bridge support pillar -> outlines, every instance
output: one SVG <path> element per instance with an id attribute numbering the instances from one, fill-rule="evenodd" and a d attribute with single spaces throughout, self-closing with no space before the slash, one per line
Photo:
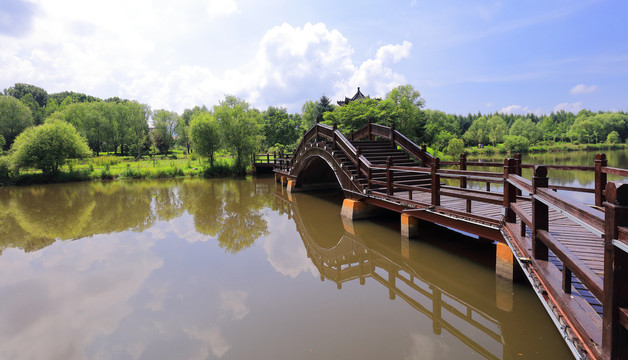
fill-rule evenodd
<path id="1" fill-rule="evenodd" d="M 293 192 L 295 192 L 296 182 L 296 180 L 294 179 L 291 179 L 287 180 L 287 186 L 286 184 L 287 189 L 287 193 L 290 194 Z"/>
<path id="2" fill-rule="evenodd" d="M 372 208 L 369 204 L 356 200 L 348 199 L 344 199 L 341 212 L 341 216 L 347 218 L 351 220 L 356 220 L 366 218 L 372 216 Z"/>
<path id="3" fill-rule="evenodd" d="M 401 235 L 406 238 L 416 238 L 418 234 L 418 219 L 415 218 L 407 214 L 403 213 L 401 215 Z"/>
<path id="4" fill-rule="evenodd" d="M 514 255 L 508 245 L 501 243 L 496 243 L 496 303 L 499 308 L 505 311 L 512 311 L 513 307 L 513 282 L 522 276 L 522 272 L 519 268 L 518 263 L 514 260 Z"/>

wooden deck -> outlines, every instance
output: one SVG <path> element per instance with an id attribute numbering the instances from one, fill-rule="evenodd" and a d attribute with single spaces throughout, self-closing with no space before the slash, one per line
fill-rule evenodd
<path id="1" fill-rule="evenodd" d="M 425 147 L 420 148 L 394 129 L 370 123 L 347 138 L 334 127 L 317 124 L 307 132 L 292 157 L 273 157 L 275 175 L 287 180 L 290 191 L 308 188 L 314 183 L 340 185 L 348 199 L 387 209 L 496 241 L 506 243 L 512 251 L 514 259 L 528 279 L 576 358 L 609 359 L 628 359 L 628 183 L 607 182 L 607 173 L 628 178 L 628 170 L 608 167 L 605 155 L 598 155 L 593 166 L 574 166 L 522 164 L 519 156 L 496 163 L 469 161 L 463 153 L 459 161 L 443 162 L 427 153 Z M 547 169 L 566 171 L 589 171 L 595 175 L 595 189 L 551 185 L 547 176 Z M 587 206 L 565 196 L 563 190 L 595 193 L 595 207 Z M 521 168 L 533 168 L 533 176 L 530 180 L 521 176 Z M 470 188 L 472 184 L 486 184 L 484 189 Z M 491 191 L 491 184 L 497 184 L 500 189 Z M 491 171 L 466 170 L 481 167 Z"/>

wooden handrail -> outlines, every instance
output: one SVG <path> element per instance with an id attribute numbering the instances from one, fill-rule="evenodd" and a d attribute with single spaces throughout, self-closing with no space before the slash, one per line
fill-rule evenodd
<path id="1" fill-rule="evenodd" d="M 518 189 L 528 193 L 532 193 L 533 192 L 532 188 L 532 184 L 530 180 L 524 178 L 518 175 L 513 174 L 509 174 L 507 180 L 508 182 L 518 188 Z"/>
<path id="2" fill-rule="evenodd" d="M 603 286 L 603 281 L 601 277 L 593 272 L 587 265 L 574 254 L 569 249 L 546 230 L 537 230 L 538 237 L 560 260 L 563 264 L 564 267 L 568 268 L 597 299 L 601 301 L 604 297 Z"/>
<path id="3" fill-rule="evenodd" d="M 603 173 L 617 175 L 625 177 L 628 177 L 628 169 L 624 169 L 612 167 L 602 167 L 601 170 Z"/>
<path id="4" fill-rule="evenodd" d="M 589 230 L 596 230 L 596 234 L 600 236 L 604 234 L 604 214 L 600 211 L 578 203 L 573 203 L 573 200 L 561 194 L 552 191 L 546 188 L 538 188 L 535 194 L 535 197 L 550 206 L 571 218 L 582 225 L 589 228 Z"/>

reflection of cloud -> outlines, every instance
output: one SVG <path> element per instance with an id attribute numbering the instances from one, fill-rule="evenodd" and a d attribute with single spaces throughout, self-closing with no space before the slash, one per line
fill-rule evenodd
<path id="1" fill-rule="evenodd" d="M 38 256 L 27 255 L 14 259 L 5 255 L 0 263 L 0 301 L 3 305 L 0 314 L 0 358 L 26 358 L 41 359 L 48 358 L 81 359 L 85 356 L 84 351 L 97 337 L 114 332 L 122 320 L 134 311 L 128 300 L 139 291 L 148 277 L 154 270 L 163 266 L 163 261 L 148 250 L 153 243 L 146 240 L 131 241 L 123 236 L 107 235 L 49 247 L 38 252 Z M 35 338 L 38 346 L 32 346 Z"/>
<path id="2" fill-rule="evenodd" d="M 247 293 L 243 291 L 222 291 L 220 295 L 222 302 L 221 301 L 220 309 L 225 312 L 231 314 L 232 320 L 240 320 L 244 318 L 249 312 L 249 310 L 245 303 L 247 297 Z"/>
<path id="3" fill-rule="evenodd" d="M 205 359 L 209 357 L 209 351 L 215 356 L 220 358 L 228 351 L 230 347 L 222 335 L 220 329 L 213 327 L 206 329 L 202 329 L 195 327 L 190 327 L 183 330 L 193 338 L 202 342 L 205 346 L 199 350 L 199 355 L 194 358 Z"/>
<path id="4" fill-rule="evenodd" d="M 307 252 L 299 234 L 296 231 L 291 220 L 286 217 L 280 217 L 278 216 L 268 220 L 272 228 L 270 235 L 266 237 L 263 247 L 267 254 L 267 258 L 269 262 L 275 270 L 283 275 L 295 278 L 302 272 L 309 272 L 317 278 L 319 275 L 318 270 L 312 262 L 307 258 Z"/>
<path id="5" fill-rule="evenodd" d="M 429 337 L 421 334 L 412 333 L 410 334 L 412 347 L 409 355 L 404 358 L 407 359 L 417 359 L 423 360 L 447 358 L 446 354 L 450 349 L 441 341 L 435 341 Z"/>

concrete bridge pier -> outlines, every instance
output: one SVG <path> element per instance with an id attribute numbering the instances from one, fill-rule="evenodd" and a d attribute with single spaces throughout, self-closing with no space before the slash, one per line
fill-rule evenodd
<path id="1" fill-rule="evenodd" d="M 363 219 L 377 215 L 373 205 L 357 200 L 349 199 L 344 199 L 341 211 L 341 216 L 346 219 L 353 220 Z"/>

